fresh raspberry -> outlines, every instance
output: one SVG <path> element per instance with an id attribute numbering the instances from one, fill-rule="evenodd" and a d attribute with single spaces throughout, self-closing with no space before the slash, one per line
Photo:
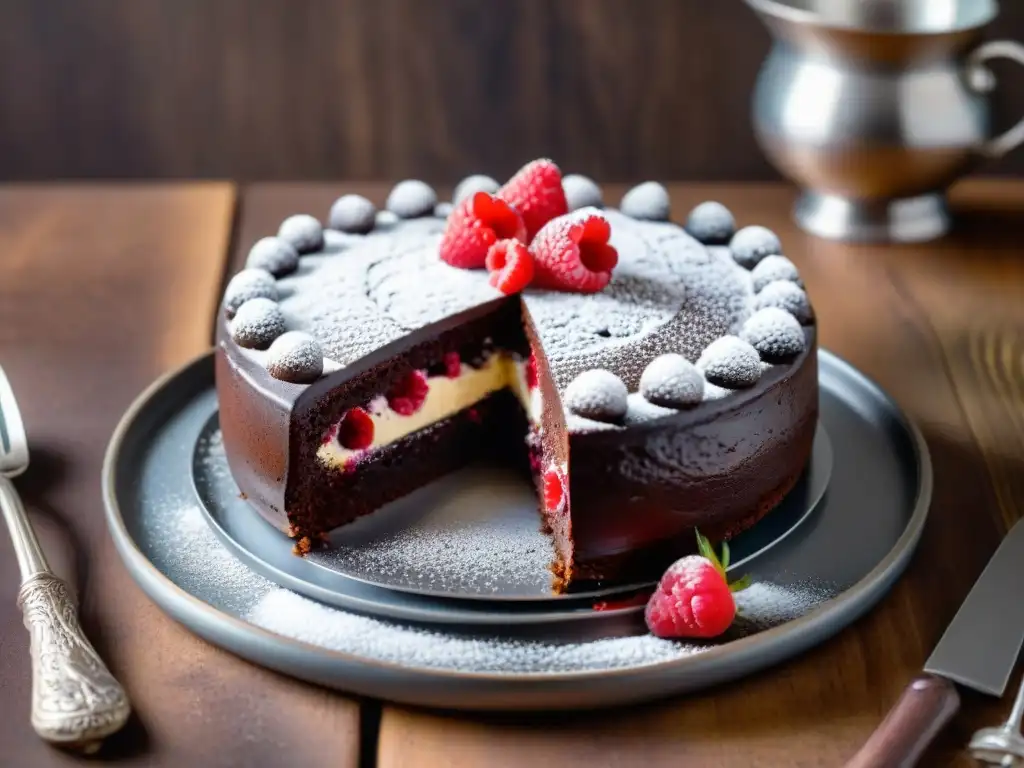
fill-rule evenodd
<path id="1" fill-rule="evenodd" d="M 562 478 L 562 474 L 558 468 L 554 467 L 544 472 L 543 478 L 543 492 L 545 508 L 548 511 L 555 512 L 560 510 L 564 502 L 564 484 Z"/>
<path id="2" fill-rule="evenodd" d="M 525 244 L 516 240 L 501 240 L 492 245 L 487 254 L 486 265 L 491 274 L 489 280 L 491 285 L 507 295 L 517 293 L 525 289 L 533 278 L 534 269 L 532 258 Z"/>
<path id="3" fill-rule="evenodd" d="M 367 448 L 372 444 L 374 436 L 374 424 L 370 415 L 363 408 L 355 407 L 348 410 L 344 415 L 338 425 L 338 440 L 343 447 L 350 450 L 361 450 Z"/>
<path id="4" fill-rule="evenodd" d="M 645 610 L 646 625 L 654 635 L 664 638 L 711 638 L 722 634 L 730 627 L 736 614 L 736 606 L 733 594 L 746 586 L 746 580 L 742 579 L 731 586 L 728 582 L 725 569 L 728 565 L 728 546 L 723 545 L 723 560 L 719 560 L 710 544 L 698 533 L 698 543 L 701 554 L 684 557 L 673 564 L 662 577 L 654 594 L 650 597 Z"/>
<path id="5" fill-rule="evenodd" d="M 538 387 L 537 361 L 535 353 L 532 351 L 526 363 L 525 370 L 525 377 L 527 386 L 530 391 Z"/>
<path id="6" fill-rule="evenodd" d="M 526 242 L 526 229 L 522 217 L 509 203 L 485 192 L 478 192 L 459 204 L 449 217 L 439 250 L 440 258 L 451 266 L 467 269 L 484 267 L 489 248 L 499 240 L 513 239 Z"/>
<path id="7" fill-rule="evenodd" d="M 459 353 L 453 351 L 445 354 L 443 360 L 444 362 L 445 376 L 452 379 L 457 378 L 461 375 L 461 359 Z"/>
<path id="8" fill-rule="evenodd" d="M 569 211 L 559 168 L 551 160 L 539 159 L 528 164 L 518 171 L 497 193 L 498 197 L 508 202 L 520 213 L 525 223 L 528 238 L 525 242 L 530 242 L 546 223 L 565 214 Z"/>
<path id="9" fill-rule="evenodd" d="M 611 272 L 618 262 L 618 252 L 608 243 L 611 232 L 609 222 L 599 215 L 580 216 L 570 215 L 553 220 L 543 227 L 531 244 L 530 251 L 534 258 L 535 274 L 534 283 L 539 287 L 588 293 L 601 291 L 611 279 Z"/>
<path id="10" fill-rule="evenodd" d="M 386 396 L 389 407 L 395 412 L 403 416 L 408 416 L 417 412 L 422 406 L 429 391 L 429 386 L 425 372 L 418 370 L 413 370 L 391 387 Z"/>

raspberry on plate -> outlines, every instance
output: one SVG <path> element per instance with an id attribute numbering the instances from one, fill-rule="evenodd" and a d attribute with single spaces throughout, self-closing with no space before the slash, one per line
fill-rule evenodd
<path id="1" fill-rule="evenodd" d="M 496 241 L 511 239 L 526 242 L 526 229 L 522 217 L 509 203 L 486 192 L 477 192 L 458 205 L 449 217 L 439 250 L 440 258 L 451 266 L 467 269 L 484 268 L 488 251 Z"/>
<path id="2" fill-rule="evenodd" d="M 730 559 L 728 545 L 723 543 L 723 555 L 720 561 L 707 539 L 697 533 L 699 554 L 685 557 L 672 564 L 662 577 L 654 594 L 650 597 L 645 610 L 645 621 L 650 631 L 660 638 L 710 638 L 719 636 L 730 627 L 736 614 L 736 607 L 733 593 L 746 587 L 749 581 L 746 577 L 730 585 L 725 574 Z"/>
<path id="3" fill-rule="evenodd" d="M 544 288 L 585 293 L 593 293 L 602 290 L 611 279 L 612 272 L 618 261 L 618 254 L 614 247 L 608 244 L 612 232 L 608 220 L 598 214 L 584 215 L 571 214 L 552 220 L 543 227 L 531 244 L 530 251 L 534 259 L 535 285 Z"/>
<path id="4" fill-rule="evenodd" d="M 498 192 L 498 196 L 514 207 L 522 216 L 526 226 L 528 239 L 529 243 L 545 224 L 553 219 L 568 213 L 569 209 L 559 168 L 551 160 L 539 159 L 531 162 L 518 171 Z"/>
<path id="5" fill-rule="evenodd" d="M 413 370 L 391 387 L 386 396 L 389 407 L 395 412 L 403 416 L 409 416 L 417 412 L 422 406 L 429 391 L 429 386 L 426 374 L 420 370 Z"/>
<path id="6" fill-rule="evenodd" d="M 490 247 L 486 259 L 486 266 L 490 273 L 489 283 L 505 294 L 513 294 L 524 290 L 532 280 L 534 273 L 533 260 L 525 244 L 516 240 L 501 240 Z"/>

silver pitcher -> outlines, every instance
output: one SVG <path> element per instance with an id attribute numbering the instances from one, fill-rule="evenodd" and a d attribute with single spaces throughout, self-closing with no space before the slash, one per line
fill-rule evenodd
<path id="1" fill-rule="evenodd" d="M 867 241 L 923 241 L 943 235 L 951 225 L 944 190 L 981 159 L 1001 156 L 1024 140 L 1024 120 L 1000 136 L 992 137 L 987 94 L 996 86 L 986 61 L 1003 56 L 1024 64 L 1024 47 L 1012 41 L 979 42 L 985 27 L 999 12 L 996 0 L 745 0 L 763 19 L 775 41 L 759 75 L 753 101 L 755 134 L 763 150 L 776 167 L 804 187 L 793 214 L 801 227 L 826 238 Z"/>

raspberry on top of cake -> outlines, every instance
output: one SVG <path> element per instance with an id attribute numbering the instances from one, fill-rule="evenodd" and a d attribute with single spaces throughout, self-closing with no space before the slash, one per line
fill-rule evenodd
<path id="1" fill-rule="evenodd" d="M 794 485 L 808 457 L 818 410 L 813 313 L 795 267 L 772 232 L 758 225 L 737 229 L 733 215 L 717 201 L 700 204 L 681 227 L 671 221 L 670 197 L 664 186 L 649 181 L 628 191 L 617 209 L 605 207 L 601 188 L 589 178 L 563 175 L 550 159 L 530 162 L 504 184 L 478 174 L 462 181 L 447 204 L 423 181 L 396 185 L 382 211 L 359 195 L 342 195 L 331 208 L 325 224 L 306 214 L 288 217 L 275 236 L 259 240 L 225 292 L 219 335 L 218 386 L 225 443 L 235 478 L 260 512 L 309 546 L 330 531 L 479 456 L 528 465 L 536 483 L 543 525 L 552 532 L 559 585 L 577 578 L 616 579 L 681 550 L 696 525 L 723 538 L 756 522 Z"/>

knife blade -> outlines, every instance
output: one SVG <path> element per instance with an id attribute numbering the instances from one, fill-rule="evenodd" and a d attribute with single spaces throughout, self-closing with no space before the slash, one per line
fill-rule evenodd
<path id="1" fill-rule="evenodd" d="M 998 698 L 1003 694 L 1024 640 L 1024 600 L 1021 595 L 1024 584 L 1024 522 L 1024 518 L 1015 524 L 1000 544 L 926 662 L 923 674 L 910 683 L 901 697 L 862 748 L 847 764 L 847 768 L 909 768 L 916 765 L 922 754 L 959 708 L 959 696 L 955 683 Z"/>

